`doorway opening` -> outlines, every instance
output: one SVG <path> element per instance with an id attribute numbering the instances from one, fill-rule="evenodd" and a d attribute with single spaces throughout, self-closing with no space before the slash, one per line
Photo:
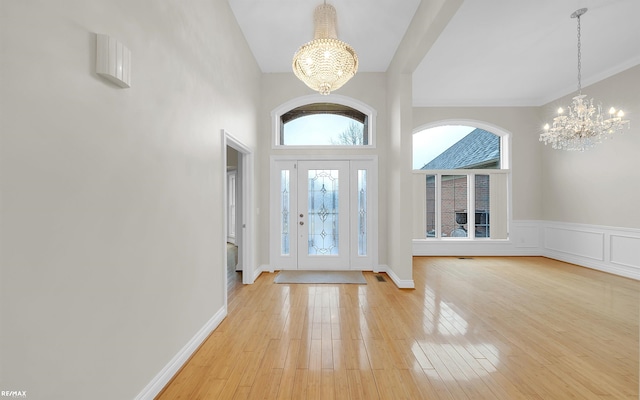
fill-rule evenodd
<path id="1" fill-rule="evenodd" d="M 238 213 L 238 199 L 242 198 L 241 187 L 238 183 L 238 165 L 241 160 L 242 155 L 235 149 L 228 145 L 226 148 L 226 197 L 226 227 L 227 287 L 228 293 L 234 289 L 238 284 L 242 284 L 242 267 L 243 263 L 240 260 L 240 246 L 242 243 L 242 232 L 237 230 L 242 222 L 240 217 L 241 213 Z"/>
<path id="2" fill-rule="evenodd" d="M 224 181 L 224 206 L 222 211 L 224 223 L 222 229 L 225 240 L 222 244 L 222 252 L 226 268 L 223 268 L 223 278 L 225 294 L 225 302 L 228 297 L 228 289 L 233 282 L 235 287 L 244 284 L 252 284 L 255 280 L 253 237 L 254 237 L 252 196 L 254 185 L 253 170 L 254 156 L 252 151 L 242 142 L 223 129 L 221 133 L 222 140 Z"/>

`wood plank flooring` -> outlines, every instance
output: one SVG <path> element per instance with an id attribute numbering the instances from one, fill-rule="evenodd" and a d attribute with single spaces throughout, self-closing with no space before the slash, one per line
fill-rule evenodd
<path id="1" fill-rule="evenodd" d="M 413 259 L 416 290 L 399 290 L 385 274 L 386 282 L 379 282 L 374 273 L 366 272 L 367 285 L 341 285 L 273 284 L 274 274 L 263 273 L 254 285 L 242 286 L 236 279 L 229 289 L 229 315 L 212 334 L 157 398 L 161 400 L 179 399 L 492 399 L 516 400 L 521 399 L 639 399 L 639 282 L 540 257 L 478 257 L 471 259 L 448 257 L 417 257 Z"/>

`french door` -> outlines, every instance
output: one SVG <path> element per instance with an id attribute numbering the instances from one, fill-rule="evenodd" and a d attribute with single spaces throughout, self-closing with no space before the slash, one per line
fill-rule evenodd
<path id="1" fill-rule="evenodd" d="M 319 269 L 323 270 L 372 269 L 375 256 L 371 245 L 374 239 L 372 235 L 374 200 L 372 193 L 375 165 L 374 161 L 350 160 L 273 160 L 271 175 L 271 268 L 276 269 Z"/>

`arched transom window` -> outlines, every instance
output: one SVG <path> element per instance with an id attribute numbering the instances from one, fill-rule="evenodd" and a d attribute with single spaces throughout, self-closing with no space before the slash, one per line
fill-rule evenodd
<path id="1" fill-rule="evenodd" d="M 272 111 L 272 118 L 275 123 L 274 136 L 274 143 L 276 147 L 374 147 L 374 137 L 375 111 L 365 104 L 347 97 L 335 95 L 328 96 L 307 96 L 291 100 Z"/>

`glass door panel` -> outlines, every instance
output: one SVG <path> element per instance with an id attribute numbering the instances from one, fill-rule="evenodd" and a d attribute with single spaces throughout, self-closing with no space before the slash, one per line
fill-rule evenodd
<path id="1" fill-rule="evenodd" d="M 330 270 L 349 269 L 349 165 L 348 161 L 299 161 L 298 166 L 298 263 L 298 269 L 323 269 Z"/>
<path id="2" fill-rule="evenodd" d="M 313 255 L 339 254 L 339 200 L 340 196 L 339 187 L 339 170 L 319 170 L 315 169 L 308 172 L 308 254 Z"/>

